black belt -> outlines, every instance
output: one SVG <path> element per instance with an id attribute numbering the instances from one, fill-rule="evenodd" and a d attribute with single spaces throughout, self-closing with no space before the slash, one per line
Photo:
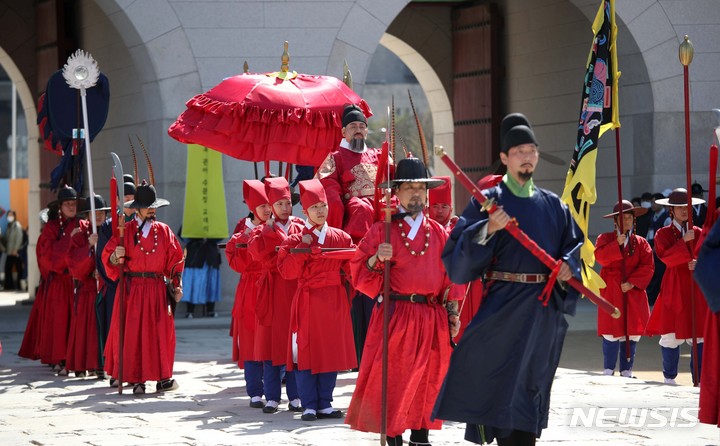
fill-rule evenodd
<path id="1" fill-rule="evenodd" d="M 484 278 L 487 280 L 494 280 L 524 283 L 540 283 L 548 281 L 548 274 L 527 273 L 514 273 L 495 271 L 489 271 L 484 274 Z"/>
<path id="2" fill-rule="evenodd" d="M 393 300 L 408 301 L 412 303 L 425 303 L 423 304 L 432 303 L 436 303 L 437 301 L 433 295 L 423 295 L 414 293 L 409 295 L 390 294 L 390 299 Z"/>
<path id="3" fill-rule="evenodd" d="M 124 274 L 131 277 L 150 278 L 161 278 L 165 277 L 162 274 L 150 272 L 127 272 Z"/>

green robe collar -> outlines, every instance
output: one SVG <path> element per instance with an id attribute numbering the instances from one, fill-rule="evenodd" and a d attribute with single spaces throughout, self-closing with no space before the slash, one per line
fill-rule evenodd
<path id="1" fill-rule="evenodd" d="M 511 175 L 505 174 L 503 177 L 503 181 L 511 192 L 518 197 L 523 198 L 528 198 L 532 196 L 535 191 L 534 183 L 531 177 L 522 187 Z"/>

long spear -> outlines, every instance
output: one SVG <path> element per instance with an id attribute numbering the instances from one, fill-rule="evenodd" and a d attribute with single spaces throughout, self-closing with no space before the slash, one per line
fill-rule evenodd
<path id="1" fill-rule="evenodd" d="M 688 230 L 693 230 L 693 225 L 691 183 L 692 179 L 691 166 L 690 121 L 689 110 L 689 66 L 692 61 L 694 53 L 693 45 L 686 34 L 684 40 L 679 47 L 679 57 L 680 61 L 683 66 L 684 90 L 685 139 L 687 199 L 687 226 Z M 690 288 L 691 325 L 692 333 L 692 354 L 693 358 L 692 377 L 694 386 L 699 386 L 699 367 L 696 328 L 696 323 L 694 286 L 691 280 Z M 694 251 L 695 244 L 693 240 L 686 243 L 692 259 L 695 260 Z"/>
<path id="2" fill-rule="evenodd" d="M 124 292 L 124 258 L 118 259 L 119 275 L 117 292 L 119 315 L 119 327 L 118 378 L 118 393 L 122 395 L 123 383 L 123 357 L 124 341 L 125 319 Z M 125 219 L 122 210 L 122 206 L 119 210 L 114 207 L 112 211 L 114 218 L 117 214 L 117 227 L 119 239 L 119 246 L 124 246 L 124 239 Z M 111 156 L 113 160 L 113 171 L 115 178 L 123 178 L 123 170 L 121 161 L 116 153 L 111 152 Z M 121 200 L 124 195 L 124 184 L 116 181 L 118 191 L 110 193 L 117 194 Z"/>
<path id="3" fill-rule="evenodd" d="M 460 182 L 478 201 L 484 210 L 491 214 L 498 210 L 497 204 L 492 200 L 485 197 L 479 189 L 452 159 L 447 155 L 442 146 L 435 146 L 435 153 L 446 165 Z M 512 236 L 526 248 L 546 266 L 552 270 L 556 267 L 557 261 L 532 240 L 519 228 L 515 219 L 512 219 L 505 228 L 511 236 Z M 584 295 L 592 302 L 616 319 L 621 316 L 621 311 L 605 299 L 596 295 L 579 281 L 572 277 L 566 282 L 571 286 Z"/>
<path id="4" fill-rule="evenodd" d="M 390 285 L 391 259 L 385 262 L 383 273 L 383 320 L 381 393 L 381 415 L 380 442 L 381 446 L 385 446 L 387 442 L 388 395 L 388 357 L 390 306 Z M 388 244 L 391 243 L 392 215 L 391 198 L 390 167 L 390 152 L 394 155 L 395 145 L 394 108 L 394 96 L 392 99 L 392 112 L 388 111 L 388 119 L 392 115 L 392 120 L 386 132 L 386 141 L 387 151 L 383 151 L 386 156 L 385 177 L 386 186 L 385 190 L 384 227 L 384 242 Z"/>

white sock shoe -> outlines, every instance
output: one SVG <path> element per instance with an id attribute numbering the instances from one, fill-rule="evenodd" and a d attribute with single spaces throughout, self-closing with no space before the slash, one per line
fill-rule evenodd
<path id="1" fill-rule="evenodd" d="M 665 378 L 664 381 L 665 384 L 675 385 L 677 384 L 675 380 L 676 379 L 670 378 Z"/>
<path id="2" fill-rule="evenodd" d="M 632 375 L 631 370 L 624 370 L 620 372 L 621 377 L 632 378 Z"/>
<path id="3" fill-rule="evenodd" d="M 607 376 L 611 376 L 614 375 L 614 370 L 612 369 L 604 369 L 603 374 L 603 375 Z"/>

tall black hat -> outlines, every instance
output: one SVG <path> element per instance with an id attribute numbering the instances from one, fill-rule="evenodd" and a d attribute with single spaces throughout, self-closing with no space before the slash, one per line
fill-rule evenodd
<path id="1" fill-rule="evenodd" d="M 158 208 L 166 206 L 170 204 L 168 200 L 157 197 L 156 191 L 154 186 L 149 184 L 143 180 L 143 183 L 137 186 L 135 195 L 133 200 L 125 203 L 123 207 L 136 209 L 149 208 Z"/>
<path id="2" fill-rule="evenodd" d="M 524 144 L 533 144 L 538 145 L 535 135 L 531 128 L 525 125 L 516 125 L 506 132 L 502 140 L 501 152 L 506 153 L 512 148 Z"/>
<path id="3" fill-rule="evenodd" d="M 521 113 L 512 113 L 505 116 L 502 120 L 500 130 L 500 141 L 502 142 L 505 136 L 509 130 L 518 125 L 523 125 L 527 127 L 533 129 L 529 121 L 525 115 Z"/>
<path id="4" fill-rule="evenodd" d="M 66 184 L 61 188 L 60 188 L 58 192 L 57 199 L 48 204 L 48 208 L 53 207 L 59 207 L 63 202 L 68 201 L 78 200 L 78 195 L 74 188 Z"/>
<path id="5" fill-rule="evenodd" d="M 95 194 L 94 199 L 95 211 L 107 211 L 111 209 L 106 203 L 102 196 L 98 194 Z M 78 213 L 89 213 L 91 210 L 90 204 L 89 197 L 80 199 L 80 201 Z"/>
<path id="6" fill-rule="evenodd" d="M 396 165 L 395 174 L 395 178 L 389 182 L 393 186 L 399 186 L 399 184 L 406 182 L 419 182 L 426 183 L 428 189 L 430 189 L 443 185 L 444 181 L 440 179 L 431 178 L 428 174 L 425 164 L 418 158 L 413 157 L 400 160 Z M 387 183 L 386 183 L 380 187 L 387 187 Z"/>
<path id="7" fill-rule="evenodd" d="M 351 104 L 345 105 L 342 115 L 342 127 L 345 127 L 352 122 L 360 121 L 367 124 L 367 119 L 361 109 L 357 105 Z"/>
<path id="8" fill-rule="evenodd" d="M 132 195 L 134 196 L 136 192 L 136 187 L 134 183 L 135 182 L 125 182 L 123 186 L 123 194 L 126 195 Z M 128 175 L 123 175 L 126 176 Z"/>

